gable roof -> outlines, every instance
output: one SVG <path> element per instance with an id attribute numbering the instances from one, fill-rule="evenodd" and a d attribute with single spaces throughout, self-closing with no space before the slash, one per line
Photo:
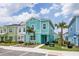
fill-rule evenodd
<path id="1" fill-rule="evenodd" d="M 76 19 L 77 16 L 74 16 L 70 22 L 68 28 L 71 26 Z"/>
<path id="2" fill-rule="evenodd" d="M 27 23 L 28 21 L 35 20 L 39 20 L 40 21 L 38 18 L 32 17 L 25 22 Z"/>
<path id="3" fill-rule="evenodd" d="M 43 18 L 45 19 L 40 19 L 41 22 L 46 21 L 48 21 L 51 25 L 53 28 L 54 30 L 54 27 L 52 21 L 49 19 L 47 19 Z"/>

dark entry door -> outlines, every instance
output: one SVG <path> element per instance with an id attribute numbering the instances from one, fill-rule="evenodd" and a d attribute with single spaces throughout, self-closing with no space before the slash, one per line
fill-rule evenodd
<path id="1" fill-rule="evenodd" d="M 47 42 L 47 35 L 41 35 L 41 43 L 43 44 Z"/>

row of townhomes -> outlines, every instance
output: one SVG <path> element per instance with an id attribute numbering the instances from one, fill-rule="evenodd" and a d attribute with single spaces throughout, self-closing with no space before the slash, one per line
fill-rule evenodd
<path id="1" fill-rule="evenodd" d="M 68 39 L 69 41 L 77 46 L 79 46 L 79 16 L 74 16 L 71 21 L 68 27 Z"/>
<path id="2" fill-rule="evenodd" d="M 38 19 L 33 17 L 31 18 L 26 22 L 21 22 L 20 24 L 16 24 L 1 26 L 0 29 L 0 42 L 1 40 L 5 41 L 7 39 L 12 39 L 14 41 L 18 41 L 29 42 L 33 42 L 41 44 L 47 42 L 47 41 L 52 42 L 54 39 L 54 27 L 51 21 L 52 20 L 46 19 Z"/>

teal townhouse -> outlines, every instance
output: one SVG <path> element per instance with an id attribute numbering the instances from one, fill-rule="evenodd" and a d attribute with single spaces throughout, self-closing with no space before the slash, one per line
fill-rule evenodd
<path id="1" fill-rule="evenodd" d="M 79 16 L 74 16 L 71 21 L 68 28 L 68 41 L 69 41 L 77 46 L 79 46 Z"/>
<path id="2" fill-rule="evenodd" d="M 29 18 L 31 19 L 27 19 L 29 20 L 25 22 L 21 22 L 20 24 L 14 24 L 2 26 L 0 26 L 0 41 L 5 41 L 7 38 L 7 40 L 11 39 L 13 41 L 18 41 L 16 42 L 20 41 L 27 42 L 29 43 L 29 42 L 43 44 L 47 42 L 52 42 L 54 39 L 54 27 L 51 21 L 52 20 L 46 19 L 41 19 L 33 18 Z"/>
<path id="3" fill-rule="evenodd" d="M 28 27 L 32 28 L 33 32 L 28 33 L 30 32 L 27 31 L 26 34 L 26 40 L 24 41 L 29 42 L 33 42 L 41 44 L 43 44 L 47 42 L 52 42 L 54 39 L 54 27 L 51 21 L 52 20 L 46 19 L 42 19 L 33 18 L 29 19 L 26 23 L 26 31 L 27 29 L 28 31 Z"/>
<path id="4" fill-rule="evenodd" d="M 14 24 L 2 26 L 0 28 L 0 41 L 10 40 L 15 41 L 24 41 L 25 35 L 25 24 L 23 24 L 23 22 L 19 24 Z"/>

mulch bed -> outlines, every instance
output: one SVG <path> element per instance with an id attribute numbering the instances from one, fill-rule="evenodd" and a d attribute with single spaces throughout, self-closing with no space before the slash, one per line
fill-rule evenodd
<path id="1" fill-rule="evenodd" d="M 28 45 L 18 44 L 14 46 L 19 47 L 28 47 L 33 48 L 37 46 L 38 46 L 38 44 Z"/>

